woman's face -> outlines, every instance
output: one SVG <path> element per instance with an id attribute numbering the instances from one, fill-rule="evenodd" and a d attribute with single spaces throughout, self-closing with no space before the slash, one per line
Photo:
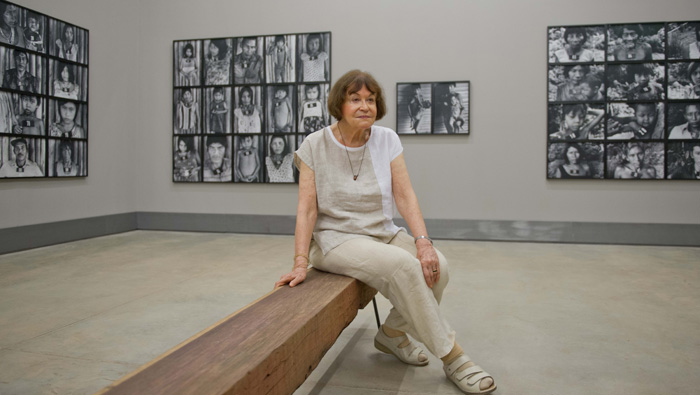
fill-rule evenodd
<path id="1" fill-rule="evenodd" d="M 16 7 L 11 5 L 7 5 L 3 14 L 3 20 L 6 25 L 12 27 L 16 26 L 17 22 L 18 13 Z"/>
<path id="2" fill-rule="evenodd" d="M 584 42 L 584 35 L 580 33 L 574 33 L 566 35 L 566 42 L 572 47 L 577 48 L 581 46 Z"/>
<path id="3" fill-rule="evenodd" d="M 579 111 L 573 111 L 565 114 L 564 121 L 564 129 L 568 131 L 576 132 L 580 129 L 583 123 L 584 119 L 584 114 Z"/>
<path id="4" fill-rule="evenodd" d="M 695 85 L 700 85 L 700 67 L 698 67 L 690 75 L 692 83 Z"/>
<path id="5" fill-rule="evenodd" d="M 184 140 L 179 140 L 178 147 L 179 151 L 183 153 L 187 152 L 187 145 Z"/>
<path id="6" fill-rule="evenodd" d="M 61 73 L 61 78 L 62 78 L 64 82 L 68 82 L 70 77 L 70 74 L 68 70 L 68 66 L 66 66 L 62 68 Z"/>
<path id="7" fill-rule="evenodd" d="M 278 155 L 282 153 L 284 151 L 285 145 L 284 139 L 280 137 L 274 137 L 270 143 L 270 147 L 273 153 Z"/>
<path id="8" fill-rule="evenodd" d="M 213 57 L 217 57 L 219 53 L 219 48 L 212 42 L 211 44 L 210 42 L 209 51 L 211 56 Z"/>
<path id="9" fill-rule="evenodd" d="M 189 91 L 185 91 L 183 95 L 183 100 L 188 103 L 192 101 L 193 99 L 192 93 Z"/>
<path id="10" fill-rule="evenodd" d="M 376 99 L 376 95 L 368 90 L 366 86 L 363 86 L 361 90 L 347 95 L 346 99 L 342 107 L 342 120 L 348 123 L 352 127 L 356 129 L 367 129 L 372 126 L 376 119 L 377 112 Z"/>
<path id="11" fill-rule="evenodd" d="M 68 42 L 72 42 L 74 38 L 74 32 L 72 27 L 67 27 L 65 31 L 65 37 Z"/>
<path id="12" fill-rule="evenodd" d="M 631 148 L 629 152 L 627 157 L 629 162 L 633 167 L 637 168 L 641 167 L 641 165 L 643 162 L 644 158 L 644 154 L 642 150 L 638 147 L 637 148 L 636 146 Z"/>
<path id="13" fill-rule="evenodd" d="M 241 101 L 243 105 L 250 105 L 251 103 L 251 97 L 250 93 L 246 90 L 241 93 Z"/>
<path id="14" fill-rule="evenodd" d="M 578 149 L 572 146 L 568 148 L 566 154 L 569 164 L 577 164 L 580 156 Z"/>
<path id="15" fill-rule="evenodd" d="M 73 121 L 76 115 L 76 105 L 71 102 L 67 102 L 61 106 L 60 109 L 60 113 L 62 120 L 68 120 Z"/>
<path id="16" fill-rule="evenodd" d="M 581 82 L 581 81 L 585 75 L 585 73 L 583 67 L 579 66 L 575 66 L 570 69 L 569 74 L 569 79 L 575 83 L 577 84 Z"/>
<path id="17" fill-rule="evenodd" d="M 188 47 L 187 49 L 186 47 L 185 53 L 185 57 L 190 58 L 192 57 L 193 53 L 192 54 L 192 49 Z"/>

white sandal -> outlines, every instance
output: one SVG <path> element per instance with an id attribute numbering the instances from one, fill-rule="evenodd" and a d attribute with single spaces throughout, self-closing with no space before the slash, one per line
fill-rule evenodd
<path id="1" fill-rule="evenodd" d="M 420 361 L 419 357 L 421 354 L 425 356 L 422 349 L 416 346 L 411 341 L 406 347 L 400 348 L 398 346 L 408 339 L 406 335 L 392 338 L 385 334 L 382 328 L 380 328 L 374 340 L 374 347 L 385 353 L 391 354 L 397 357 L 401 361 L 407 364 L 419 366 L 426 366 L 429 362 L 426 356 L 424 361 Z"/>
<path id="2" fill-rule="evenodd" d="M 497 389 L 495 382 L 488 388 L 482 390 L 480 387 L 481 380 L 485 378 L 490 378 L 493 380 L 492 376 L 484 371 L 480 366 L 475 365 L 460 372 L 456 371 L 466 363 L 470 361 L 469 357 L 464 353 L 449 365 L 445 364 L 443 368 L 448 378 L 460 389 L 465 393 L 472 394 L 489 394 Z"/>

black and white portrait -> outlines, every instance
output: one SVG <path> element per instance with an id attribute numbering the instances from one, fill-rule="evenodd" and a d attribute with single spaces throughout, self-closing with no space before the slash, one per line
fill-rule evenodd
<path id="1" fill-rule="evenodd" d="M 88 49 L 89 47 L 87 31 L 76 26 L 72 25 L 50 18 L 49 21 L 49 54 L 64 60 L 86 64 L 88 63 Z"/>
<path id="2" fill-rule="evenodd" d="M 315 84 L 311 83 L 298 86 L 298 131 L 301 133 L 310 133 L 321 129 L 330 124 L 327 106 L 328 95 L 330 90 L 330 84 L 324 83 Z"/>
<path id="3" fill-rule="evenodd" d="M 43 76 L 45 64 L 44 58 L 35 54 L 21 49 L 12 49 L 4 46 L 0 46 L 0 75 L 2 78 L 2 89 L 17 90 L 25 92 L 44 94 Z"/>
<path id="4" fill-rule="evenodd" d="M 685 22 L 669 23 L 667 35 L 668 39 L 668 59 L 700 60 L 700 22 L 694 22 Z"/>
<path id="5" fill-rule="evenodd" d="M 432 131 L 432 85 L 429 83 L 397 83 L 397 123 L 396 132 L 400 134 L 430 134 Z"/>
<path id="6" fill-rule="evenodd" d="M 63 99 L 49 99 L 49 118 L 48 135 L 52 137 L 87 139 L 87 104 L 77 102 Z"/>
<path id="7" fill-rule="evenodd" d="M 270 83 L 286 83 L 295 82 L 296 72 L 296 35 L 277 35 L 273 36 L 269 36 L 265 38 L 266 60 L 266 80 Z"/>
<path id="8" fill-rule="evenodd" d="M 261 86 L 241 86 L 235 88 L 234 132 L 242 134 L 253 133 L 262 133 L 262 121 L 263 111 L 262 90 Z"/>
<path id="9" fill-rule="evenodd" d="M 12 94 L 11 99 L 12 125 L 11 132 L 18 135 L 46 136 L 46 127 L 44 117 L 44 111 L 46 107 L 46 99 L 41 96 L 30 94 Z M 6 131 L 0 130 L 0 133 L 10 133 L 10 129 L 3 129 Z M 0 97 L 0 103 L 3 101 Z"/>
<path id="10" fill-rule="evenodd" d="M 197 88 L 181 88 L 174 89 L 173 124 L 175 134 L 196 134 L 200 133 L 201 122 L 200 117 L 201 89 Z"/>
<path id="11" fill-rule="evenodd" d="M 231 82 L 231 65 L 233 54 L 233 39 L 212 39 L 203 41 L 204 59 L 204 85 L 229 85 Z"/>
<path id="12" fill-rule="evenodd" d="M 565 143 L 550 143 L 548 149 L 548 178 L 559 179 L 598 179 L 603 178 L 604 166 L 603 158 L 604 154 L 604 148 L 602 144 L 594 143 L 588 143 L 569 142 Z"/>
<path id="13" fill-rule="evenodd" d="M 268 135 L 266 141 L 265 173 L 267 182 L 274 183 L 292 183 L 295 181 L 294 176 L 294 152 L 295 148 L 294 143 L 295 139 L 293 135 L 286 134 Z"/>
<path id="14" fill-rule="evenodd" d="M 46 140 L 42 138 L 33 138 L 21 136 L 19 137 L 0 137 L 0 178 L 23 178 L 44 177 L 46 173 L 45 168 L 45 154 Z"/>
<path id="15" fill-rule="evenodd" d="M 661 60 L 665 60 L 665 31 L 663 23 L 646 23 L 644 24 L 632 24 L 612 25 L 608 30 L 608 61 L 620 61 L 624 62 Z"/>
<path id="16" fill-rule="evenodd" d="M 664 143 L 648 142 L 621 142 L 619 143 L 610 143 L 606 145 L 607 163 L 607 178 L 622 179 L 664 179 Z"/>
<path id="17" fill-rule="evenodd" d="M 607 131 L 607 139 L 614 140 L 640 140 L 663 139 L 665 134 L 665 107 L 663 102 L 633 102 L 631 103 L 608 103 Z"/>
<path id="18" fill-rule="evenodd" d="M 263 75 L 263 66 L 264 62 L 263 55 L 264 45 L 262 37 L 243 37 L 237 39 L 234 58 L 234 71 L 233 69 L 234 81 L 237 84 L 258 84 L 264 82 Z"/>
<path id="19" fill-rule="evenodd" d="M 550 104 L 548 116 L 548 136 L 550 141 L 562 141 L 600 139 L 604 139 L 604 125 L 603 121 L 605 114 L 604 104 L 570 103 L 572 104 Z"/>
<path id="20" fill-rule="evenodd" d="M 267 87 L 266 119 L 267 133 L 291 133 L 295 132 L 295 108 L 294 101 L 295 85 L 272 85 Z"/>
<path id="21" fill-rule="evenodd" d="M 235 162 L 234 169 L 235 173 L 234 182 L 255 183 L 263 182 L 263 168 L 262 163 L 263 163 L 264 139 L 259 135 L 242 135 L 240 136 L 235 136 L 235 140 L 234 144 L 235 148 L 234 158 Z"/>
<path id="22" fill-rule="evenodd" d="M 56 97 L 74 100 L 87 101 L 87 89 L 82 88 L 87 86 L 88 81 L 87 68 L 66 62 L 50 60 L 49 65 L 49 78 L 50 84 L 49 93 Z"/>
<path id="23" fill-rule="evenodd" d="M 73 177 L 86 176 L 87 149 L 87 145 L 85 141 L 68 139 L 49 139 L 49 164 L 48 168 L 50 177 Z"/>
<path id="24" fill-rule="evenodd" d="M 205 104 L 206 114 L 203 125 L 206 133 L 221 134 L 231 134 L 231 87 L 211 87 L 205 89 Z"/>
<path id="25" fill-rule="evenodd" d="M 24 42 L 24 47 L 29 50 L 45 53 L 46 51 L 46 17 L 38 13 L 23 8 L 21 11 L 23 15 L 22 38 Z"/>
<path id="26" fill-rule="evenodd" d="M 188 41 L 175 41 L 173 45 L 173 66 L 174 86 L 178 87 L 187 86 L 196 86 L 200 85 L 201 63 L 201 40 L 190 40 Z"/>
<path id="27" fill-rule="evenodd" d="M 557 101 L 561 102 L 566 101 L 602 101 L 606 98 L 604 97 L 605 65 L 583 65 L 574 64 L 568 65 L 549 66 L 549 79 L 548 96 L 550 101 Z"/>
<path id="28" fill-rule="evenodd" d="M 695 102 L 669 103 L 668 118 L 668 140 L 689 139 L 700 139 L 700 101 L 693 101 Z"/>
<path id="29" fill-rule="evenodd" d="M 550 63 L 569 63 L 602 62 L 605 60 L 605 26 L 571 26 L 569 27 L 551 27 L 548 31 L 548 50 Z"/>
<path id="30" fill-rule="evenodd" d="M 330 33 L 313 33 L 309 34 L 302 34 L 298 35 L 298 82 L 330 82 Z"/>
<path id="31" fill-rule="evenodd" d="M 231 136 L 219 135 L 209 135 L 204 137 L 203 136 L 204 146 L 203 177 L 204 182 L 230 182 L 232 179 L 232 167 Z"/>
<path id="32" fill-rule="evenodd" d="M 667 144 L 667 179 L 674 179 L 700 180 L 700 141 L 683 141 L 681 142 L 672 142 Z"/>
<path id="33" fill-rule="evenodd" d="M 173 156 L 173 181 L 178 182 L 199 182 L 201 178 L 202 163 L 200 155 L 201 141 L 203 137 L 197 136 L 192 136 L 180 135 L 173 138 L 174 147 Z"/>
<path id="34" fill-rule="evenodd" d="M 700 99 L 700 61 L 693 61 L 691 62 L 678 62 L 668 63 L 668 99 Z"/>
<path id="35" fill-rule="evenodd" d="M 665 99 L 665 65 L 662 63 L 633 63 L 629 64 L 618 64 L 608 65 L 607 70 L 607 98 L 610 100 L 661 100 Z"/>
<path id="36" fill-rule="evenodd" d="M 447 82 L 433 83 L 432 88 L 434 97 L 432 110 L 433 112 L 433 127 L 432 129 L 434 134 L 469 134 L 469 115 L 470 85 L 469 81 L 464 81 L 460 82 Z"/>

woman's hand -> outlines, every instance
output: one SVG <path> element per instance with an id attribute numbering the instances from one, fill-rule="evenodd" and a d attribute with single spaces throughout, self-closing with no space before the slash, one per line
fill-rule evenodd
<path id="1" fill-rule="evenodd" d="M 416 242 L 417 250 L 417 257 L 421 264 L 426 283 L 430 289 L 434 284 L 438 282 L 440 278 L 440 270 L 439 259 L 435 250 L 429 240 L 425 239 L 420 239 Z"/>
<path id="2" fill-rule="evenodd" d="M 289 284 L 290 287 L 293 287 L 300 283 L 304 281 L 306 277 L 307 269 L 305 268 L 296 268 L 291 272 L 286 274 L 280 277 L 280 280 L 276 282 L 274 288 L 276 288 L 286 285 L 284 284 Z"/>

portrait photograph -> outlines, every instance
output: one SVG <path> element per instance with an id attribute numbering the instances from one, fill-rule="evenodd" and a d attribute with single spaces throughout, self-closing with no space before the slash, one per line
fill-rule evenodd
<path id="1" fill-rule="evenodd" d="M 700 60 L 692 62 L 670 62 L 667 64 L 668 72 L 668 99 L 700 99 Z"/>
<path id="2" fill-rule="evenodd" d="M 231 123 L 231 87 L 211 87 L 204 89 L 205 95 L 205 107 L 206 113 L 203 119 L 203 124 L 205 133 L 218 134 L 229 134 L 232 132 Z"/>
<path id="3" fill-rule="evenodd" d="M 19 135 L 46 136 L 46 127 L 44 117 L 44 113 L 46 106 L 46 99 L 42 96 L 30 94 L 11 94 L 11 101 L 12 105 L 10 110 L 12 127 L 9 129 L 0 130 L 0 133 L 13 133 Z M 2 102 L 2 98 L 0 98 L 0 103 Z"/>
<path id="4" fill-rule="evenodd" d="M 87 68 L 77 65 L 51 59 L 49 62 L 49 94 L 60 98 L 83 101 L 87 101 L 87 96 L 88 72 Z"/>
<path id="5" fill-rule="evenodd" d="M 297 35 L 298 43 L 297 51 L 298 55 L 297 59 L 298 82 L 330 82 L 330 32 L 325 33 L 319 33 L 301 34 Z"/>
<path id="6" fill-rule="evenodd" d="M 203 155 L 203 182 L 231 182 L 233 170 L 232 167 L 232 140 L 231 136 L 219 135 L 209 135 L 203 137 L 204 144 Z"/>
<path id="7" fill-rule="evenodd" d="M 244 183 L 260 183 L 264 182 L 263 175 L 263 155 L 265 140 L 259 135 L 239 135 L 235 136 L 234 149 L 235 149 L 234 158 L 235 162 L 234 167 L 235 176 L 233 181 Z"/>
<path id="8" fill-rule="evenodd" d="M 700 139 L 700 101 L 677 103 L 673 102 L 668 104 L 668 140 L 689 139 Z"/>
<path id="9" fill-rule="evenodd" d="M 45 154 L 46 140 L 42 138 L 33 138 L 21 136 L 17 137 L 10 137 L 4 136 L 0 138 L 0 178 L 25 178 L 44 177 L 46 173 L 45 168 Z"/>
<path id="10" fill-rule="evenodd" d="M 296 74 L 296 63 L 297 45 L 296 35 L 277 35 L 265 37 L 266 79 L 267 83 L 286 83 L 295 82 Z"/>
<path id="11" fill-rule="evenodd" d="M 577 101 L 604 101 L 605 97 L 604 93 L 605 89 L 605 65 L 574 65 L 550 65 L 548 75 L 548 98 L 550 102 Z"/>
<path id="12" fill-rule="evenodd" d="M 241 86 L 235 88 L 234 133 L 240 134 L 257 133 L 262 133 L 262 128 L 263 106 L 262 90 L 261 86 Z"/>
<path id="13" fill-rule="evenodd" d="M 700 180 L 700 141 L 682 141 L 680 142 L 671 142 L 667 144 L 667 179 Z"/>
<path id="14" fill-rule="evenodd" d="M 267 87 L 266 119 L 267 133 L 292 133 L 296 131 L 295 122 L 295 104 L 294 100 L 295 94 L 295 85 L 272 85 Z"/>
<path id="15" fill-rule="evenodd" d="M 440 82 L 432 84 L 433 100 L 433 105 L 431 110 L 433 114 L 432 119 L 433 124 L 432 129 L 433 134 L 470 134 L 469 123 L 470 81 L 456 81 L 454 82 Z"/>
<path id="16" fill-rule="evenodd" d="M 49 29 L 48 42 L 49 54 L 64 60 L 86 64 L 88 63 L 88 50 L 89 46 L 87 30 L 78 27 L 49 17 Z"/>
<path id="17" fill-rule="evenodd" d="M 86 170 L 87 168 L 87 145 L 85 141 L 64 139 L 49 139 L 49 164 L 48 168 L 49 172 L 48 177 L 82 177 L 87 176 Z"/>
<path id="18" fill-rule="evenodd" d="M 201 143 L 202 136 L 192 136 L 181 135 L 173 137 L 173 182 L 199 182 L 201 179 L 202 163 L 200 155 Z"/>
<path id="19" fill-rule="evenodd" d="M 265 181 L 269 183 L 295 183 L 294 170 L 294 155 L 295 147 L 294 142 L 295 140 L 294 135 L 285 134 L 267 135 L 266 138 L 265 174 Z"/>
<path id="20" fill-rule="evenodd" d="M 196 86 L 200 85 L 201 61 L 201 40 L 191 40 L 187 41 L 175 41 L 173 44 L 173 64 L 174 68 L 173 73 L 175 87 L 189 86 Z"/>
<path id="21" fill-rule="evenodd" d="M 606 135 L 608 140 L 649 140 L 664 139 L 665 135 L 665 107 L 663 102 L 635 102 L 631 103 L 608 103 L 607 131 Z"/>
<path id="22" fill-rule="evenodd" d="M 201 125 L 200 117 L 201 89 L 197 88 L 181 88 L 174 89 L 173 124 L 175 134 L 199 134 Z"/>
<path id="23" fill-rule="evenodd" d="M 330 84 L 326 83 L 312 84 L 306 84 L 298 85 L 298 117 L 299 123 L 297 131 L 301 133 L 311 133 L 330 125 L 329 115 L 327 108 L 327 104 L 330 88 Z"/>
<path id="24" fill-rule="evenodd" d="M 597 139 L 604 139 L 604 124 L 605 108 L 604 104 L 571 103 L 573 104 L 550 104 L 548 112 L 548 136 L 550 141 L 567 141 Z"/>
<path id="25" fill-rule="evenodd" d="M 633 63 L 631 64 L 612 64 L 607 66 L 607 98 L 610 100 L 661 100 L 665 99 L 665 65 L 662 63 Z"/>
<path id="26" fill-rule="evenodd" d="M 211 39 L 209 40 L 203 40 L 204 62 L 204 85 L 231 85 L 231 64 L 233 57 L 233 39 Z"/>
<path id="27" fill-rule="evenodd" d="M 236 39 L 236 45 L 234 55 L 234 68 L 233 72 L 235 84 L 259 84 L 265 82 L 263 74 L 263 70 L 264 60 L 263 56 L 264 48 L 263 37 L 242 37 Z"/>
<path id="28" fill-rule="evenodd" d="M 0 46 L 0 77 L 2 80 L 1 88 L 5 89 L 23 91 L 23 92 L 44 94 L 44 71 L 45 59 L 41 56 L 35 54 L 21 49 L 15 49 L 3 46 Z"/>
<path id="29" fill-rule="evenodd" d="M 397 83 L 397 119 L 396 132 L 399 134 L 432 134 L 432 87 L 431 83 Z"/>
<path id="30" fill-rule="evenodd" d="M 88 135 L 87 127 L 88 123 L 88 117 L 87 104 L 63 99 L 49 99 L 49 116 L 48 135 L 52 137 L 86 139 Z"/>
<path id="31" fill-rule="evenodd" d="M 694 21 L 692 22 L 676 22 L 668 23 L 668 30 L 667 34 L 668 40 L 668 59 L 700 60 L 700 21 Z"/>
<path id="32" fill-rule="evenodd" d="M 665 34 L 664 23 L 644 23 L 642 24 L 628 24 L 612 25 L 608 30 L 608 61 L 618 61 L 622 62 L 639 61 L 665 60 Z"/>
<path id="33" fill-rule="evenodd" d="M 548 165 L 547 178 L 554 179 L 599 179 L 603 178 L 604 170 L 604 148 L 602 144 L 596 143 L 585 143 L 569 142 L 567 143 L 550 143 L 548 147 Z"/>
<path id="34" fill-rule="evenodd" d="M 664 144 L 659 142 L 621 142 L 619 143 L 610 143 L 606 145 L 607 163 L 607 178 L 614 179 L 664 179 L 664 167 L 665 159 Z"/>
<path id="35" fill-rule="evenodd" d="M 605 61 L 606 32 L 604 26 L 570 26 L 568 27 L 550 27 L 548 30 L 548 51 L 550 63 L 572 63 L 595 62 L 601 62 Z"/>
<path id="36" fill-rule="evenodd" d="M 27 9 L 21 9 L 22 38 L 24 42 L 23 46 L 28 50 L 46 53 L 47 33 L 47 20 L 45 16 Z"/>

